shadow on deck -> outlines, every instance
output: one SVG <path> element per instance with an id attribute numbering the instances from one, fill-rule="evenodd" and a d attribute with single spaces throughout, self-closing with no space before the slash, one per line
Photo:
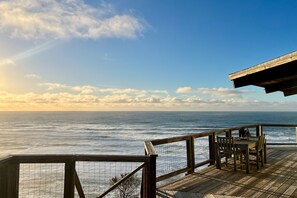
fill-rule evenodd
<path id="1" fill-rule="evenodd" d="M 245 171 L 240 169 L 236 172 L 233 171 L 232 167 L 222 167 L 222 169 L 216 169 L 214 165 L 207 168 L 189 175 L 177 180 L 159 187 L 157 190 L 157 196 L 163 198 L 167 197 L 190 198 L 197 198 L 201 197 L 205 198 L 212 197 L 273 197 L 297 197 L 297 147 L 293 147 L 289 148 L 268 148 L 267 158 L 268 162 L 259 171 L 253 166 L 250 174 L 246 174 Z"/>

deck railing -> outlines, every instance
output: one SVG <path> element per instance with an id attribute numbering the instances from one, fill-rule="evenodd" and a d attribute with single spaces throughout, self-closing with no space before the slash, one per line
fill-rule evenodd
<path id="1" fill-rule="evenodd" d="M 270 127 L 296 127 L 297 125 L 291 124 L 259 124 L 255 125 L 249 125 L 205 132 L 198 133 L 182 136 L 159 139 L 148 141 L 145 142 L 146 153 L 150 153 L 151 151 L 154 153 L 158 153 L 157 165 L 156 182 L 159 182 L 168 179 L 170 179 L 181 174 L 189 174 L 194 172 L 196 168 L 200 168 L 204 166 L 211 165 L 215 164 L 215 151 L 216 153 L 215 144 L 215 137 L 218 136 L 239 136 L 239 131 L 245 129 L 249 129 L 249 130 L 253 136 L 258 136 L 264 134 L 266 129 Z M 267 145 L 297 145 L 296 141 L 291 143 L 281 142 L 275 142 L 271 143 L 267 142 Z M 205 157 L 205 150 L 208 150 L 208 155 Z M 204 152 L 200 152 L 202 148 Z M 296 129 L 296 137 L 297 135 L 297 128 Z M 204 154 L 204 156 L 200 156 Z"/>
<path id="2" fill-rule="evenodd" d="M 139 182 L 138 196 L 148 198 L 155 197 L 156 185 L 155 180 L 155 176 L 149 173 L 154 172 L 155 168 L 156 155 L 137 156 L 131 155 L 72 155 L 14 155 L 0 160 L 0 193 L 1 197 L 17 198 L 18 197 L 42 197 L 56 197 L 72 198 L 76 196 L 83 198 L 89 195 L 87 184 L 81 182 L 80 173 L 83 174 L 87 171 L 92 171 L 84 180 L 88 182 L 94 182 L 93 177 L 98 177 L 96 181 L 102 181 L 102 177 L 111 177 L 115 175 L 121 174 L 116 181 L 110 184 L 111 178 L 107 178 L 108 185 L 104 187 L 103 192 L 97 194 L 93 191 L 91 197 L 103 197 L 112 193 L 121 185 L 125 185 L 125 181 L 134 176 L 140 177 Z M 123 167 L 117 168 L 116 166 L 110 167 L 107 172 L 107 163 L 117 163 L 121 164 L 130 163 L 128 168 L 129 172 L 123 172 Z M 90 163 L 94 163 L 105 164 L 102 166 L 90 165 Z M 82 169 L 79 173 L 78 169 L 78 165 Z M 42 176 L 35 174 L 39 171 Z M 33 181 L 32 187 L 28 184 Z M 97 183 L 98 186 L 102 187 L 101 183 Z M 83 165 L 79 163 L 89 163 Z M 31 169 L 30 166 L 36 166 Z M 51 167 L 45 168 L 46 165 Z M 84 168 L 89 169 L 84 171 Z M 115 171 L 116 169 L 116 173 L 111 173 Z"/>
<path id="3" fill-rule="evenodd" d="M 83 198 L 92 194 L 92 197 L 101 197 L 112 194 L 118 188 L 135 175 L 140 176 L 141 184 L 138 190 L 139 197 L 152 198 L 156 196 L 156 183 L 163 180 L 170 179 L 181 174 L 189 174 L 194 172 L 196 168 L 215 164 L 215 136 L 238 136 L 241 129 L 249 129 L 252 134 L 258 136 L 264 134 L 267 128 L 290 127 L 297 127 L 297 125 L 289 124 L 258 124 L 222 129 L 176 137 L 167 138 L 148 141 L 144 142 L 145 151 L 145 155 L 141 156 L 130 155 L 16 155 L 0 159 L 0 193 L 1 197 L 17 198 L 18 197 L 40 197 L 41 192 L 58 193 L 57 197 L 72 198 L 77 196 Z M 122 176 L 99 191 L 92 190 L 88 183 L 103 188 L 100 183 L 103 178 L 108 177 L 107 181 L 120 174 Z M 285 142 L 267 142 L 267 145 L 297 145 L 296 140 L 289 143 Z M 120 163 L 118 164 L 133 163 L 127 168 L 123 167 L 117 168 L 116 165 L 106 164 L 109 163 Z M 36 187 L 39 195 L 35 196 Z M 47 173 L 47 169 L 55 173 Z M 32 187 L 28 184 L 33 181 Z M 36 176 L 36 171 L 40 174 Z"/>

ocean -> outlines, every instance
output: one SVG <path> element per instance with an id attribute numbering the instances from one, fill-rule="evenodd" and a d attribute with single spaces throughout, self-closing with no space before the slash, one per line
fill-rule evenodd
<path id="1" fill-rule="evenodd" d="M 12 154 L 95 154 L 140 155 L 144 154 L 144 141 L 202 132 L 218 129 L 228 128 L 237 126 L 259 124 L 297 124 L 297 112 L 0 112 L 0 157 Z M 24 198 L 38 197 L 42 198 L 53 197 L 63 197 L 64 181 L 64 164 L 50 164 L 20 164 L 19 197 Z M 124 173 L 128 173 L 141 164 L 137 163 L 107 162 L 76 162 L 76 170 L 86 197 L 97 197 L 110 187 L 111 178 L 119 176 Z M 186 167 L 185 141 L 166 145 L 157 146 L 156 150 L 159 155 L 157 159 L 157 176 Z M 264 127 L 264 131 L 268 142 L 296 142 L 296 131 L 295 127 L 283 128 Z M 200 138 L 195 140 L 195 162 L 200 162 L 208 159 L 208 138 Z M 116 188 L 107 197 L 119 197 L 119 192 Z M 140 189 L 138 184 L 134 192 L 137 198 Z M 141 178 L 141 170 L 135 174 L 135 178 Z M 77 192 L 74 197 L 78 197 Z"/>
<path id="2" fill-rule="evenodd" d="M 216 129 L 227 128 L 238 126 L 262 123 L 275 124 L 279 123 L 292 124 L 297 124 L 297 112 L 0 112 L 0 156 L 11 154 L 20 154 L 24 153 L 41 154 L 144 154 L 143 141 L 149 140 L 202 132 Z M 296 141 L 296 134 L 294 128 L 286 129 L 272 128 L 265 132 L 268 142 L 279 142 L 281 141 L 292 142 Z"/>

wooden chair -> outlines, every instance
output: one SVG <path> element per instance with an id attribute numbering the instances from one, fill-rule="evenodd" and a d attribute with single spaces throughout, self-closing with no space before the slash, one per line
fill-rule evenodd
<path id="1" fill-rule="evenodd" d="M 234 172 L 237 169 L 236 164 L 237 157 L 240 156 L 240 164 L 242 164 L 242 152 L 234 146 L 234 142 L 233 137 L 218 137 L 217 135 L 217 167 L 220 168 L 221 168 L 221 158 L 224 157 L 225 157 L 226 166 L 228 166 L 228 158 L 234 158 Z"/>
<path id="2" fill-rule="evenodd" d="M 259 136 L 257 142 L 256 147 L 252 149 L 249 150 L 249 155 L 256 156 L 256 161 L 257 169 L 259 169 L 259 162 L 261 162 L 261 165 L 263 168 L 264 164 L 264 149 L 265 139 L 265 135 L 261 136 Z M 252 159 L 251 161 L 253 161 Z"/>

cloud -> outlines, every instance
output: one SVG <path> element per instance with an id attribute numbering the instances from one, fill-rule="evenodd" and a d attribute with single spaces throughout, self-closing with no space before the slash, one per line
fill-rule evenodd
<path id="1" fill-rule="evenodd" d="M 96 95 L 96 92 L 87 94 L 59 90 L 57 87 L 65 87 L 66 85 L 55 83 L 50 86 L 57 88 L 55 92 L 52 92 L 55 90 L 46 91 L 43 93 L 32 93 L 34 92 L 19 94 L 0 91 L 0 110 L 4 111 L 21 110 L 31 111 L 38 110 L 73 110 L 86 110 L 90 111 L 111 110 L 136 110 L 140 111 L 147 110 L 188 110 L 192 111 L 229 110 L 237 111 L 248 110 L 256 110 L 254 111 L 265 110 L 273 111 L 282 110 L 292 110 L 297 104 L 296 102 L 268 102 L 250 99 L 236 98 L 227 99 L 223 98 L 215 98 L 203 99 L 197 96 L 193 96 L 182 98 L 177 96 L 152 95 L 148 92 L 144 95 L 122 94 L 106 93 L 104 96 Z M 67 89 L 71 90 L 72 86 Z"/>
<path id="2" fill-rule="evenodd" d="M 39 75 L 35 74 L 28 74 L 24 76 L 25 78 L 32 79 L 41 79 L 41 77 Z"/>
<path id="3" fill-rule="evenodd" d="M 130 88 L 122 89 L 117 88 L 114 88 L 110 89 L 99 89 L 99 92 L 108 92 L 114 94 L 126 94 L 141 95 L 146 94 L 146 91 L 144 90 L 139 90 Z"/>
<path id="4" fill-rule="evenodd" d="M 189 93 L 193 91 L 191 87 L 181 87 L 177 89 L 176 92 L 179 93 Z"/>
<path id="5" fill-rule="evenodd" d="M 171 93 L 165 90 L 149 90 L 129 88 L 103 88 L 89 85 L 75 86 L 59 83 L 43 83 L 39 85 L 38 93 L 31 92 L 27 93 L 13 93 L 0 91 L 0 110 L 5 111 L 20 110 L 26 110 L 30 111 L 39 110 L 79 110 L 98 111 L 103 110 L 107 111 L 112 110 L 133 110 L 138 111 L 151 110 L 172 110 L 207 111 L 213 110 L 220 111 L 249 111 L 253 110 L 257 111 L 262 110 L 276 111 L 283 110 L 292 110 L 297 104 L 296 102 L 280 102 L 272 101 L 270 102 L 246 98 L 237 95 L 244 91 L 238 92 L 234 90 L 226 88 L 199 88 L 194 90 L 193 88 L 179 89 L 183 92 L 192 91 L 190 95 Z M 205 93 L 208 97 L 204 97 Z"/>
<path id="6" fill-rule="evenodd" d="M 96 8 L 86 4 L 83 0 L 67 0 L 63 1 L 53 0 L 6 0 L 0 2 L 0 31 L 9 33 L 10 37 L 29 40 L 47 39 L 60 39 L 81 38 L 88 39 L 111 38 L 124 38 L 131 39 L 136 38 L 141 35 L 145 28 L 143 20 L 136 17 L 131 14 L 119 14 L 115 12 L 110 4 L 102 4 L 100 7 Z"/>
<path id="7" fill-rule="evenodd" d="M 227 98 L 233 98 L 231 97 L 241 98 L 243 93 L 247 93 L 248 91 L 237 90 L 233 89 L 225 88 L 202 88 L 194 89 L 190 87 L 181 87 L 176 90 L 176 93 L 184 93 L 199 94 L 210 95 L 214 97 Z"/>
<path id="8" fill-rule="evenodd" d="M 2 66 L 15 65 L 16 65 L 14 61 L 11 59 L 4 59 L 0 60 L 0 68 Z"/>
<path id="9" fill-rule="evenodd" d="M 233 89 L 225 88 L 200 88 L 195 92 L 205 94 L 210 94 L 220 97 L 242 97 L 241 94 L 246 92 L 247 91 L 242 91 Z"/>
<path id="10" fill-rule="evenodd" d="M 77 91 L 83 94 L 90 94 L 94 93 L 97 89 L 97 88 L 92 86 L 86 85 L 88 86 L 75 86 L 71 88 L 72 90 Z"/>
<path id="11" fill-rule="evenodd" d="M 57 41 L 51 40 L 49 41 L 48 41 L 39 45 L 35 46 L 34 47 L 22 52 L 15 55 L 10 59 L 16 60 L 20 60 L 31 56 L 34 55 L 38 54 L 50 48 L 51 48 L 57 44 Z M 0 23 L 1 25 L 1 21 Z"/>
<path id="12" fill-rule="evenodd" d="M 70 87 L 64 84 L 58 83 L 40 83 L 39 86 L 43 86 L 47 87 L 47 90 L 51 90 L 62 89 L 66 89 Z"/>

